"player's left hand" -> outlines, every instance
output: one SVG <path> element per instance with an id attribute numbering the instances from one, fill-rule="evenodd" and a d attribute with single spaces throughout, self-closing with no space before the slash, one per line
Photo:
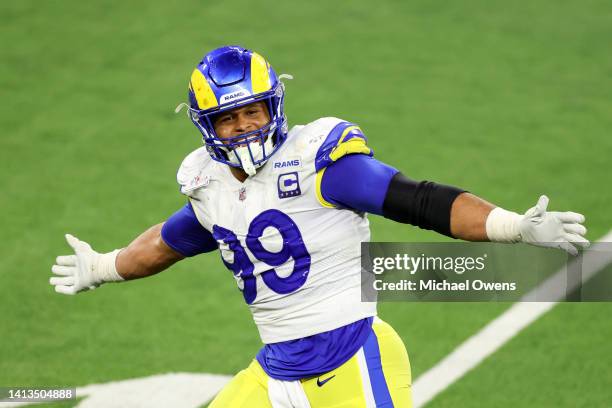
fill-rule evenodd
<path id="1" fill-rule="evenodd" d="M 88 243 L 77 238 L 67 233 L 65 238 L 74 251 L 74 255 L 58 256 L 55 263 L 52 267 L 52 271 L 56 276 L 51 277 L 49 283 L 55 287 L 55 291 L 62 294 L 71 295 L 84 291 L 94 289 L 102 284 L 106 282 L 120 281 L 125 279 L 116 271 L 115 262 L 119 249 L 105 254 L 97 253 Z"/>
<path id="2" fill-rule="evenodd" d="M 50 284 L 55 287 L 56 292 L 64 294 L 73 295 L 79 292 L 94 289 L 98 286 L 93 277 L 93 267 L 99 254 L 91 248 L 89 244 L 76 238 L 70 234 L 66 234 L 66 240 L 74 251 L 74 255 L 60 256 L 56 257 L 56 262 L 52 267 L 52 271 L 56 276 L 50 278 Z"/>
<path id="3" fill-rule="evenodd" d="M 588 247 L 590 243 L 584 236 L 588 230 L 582 225 L 585 221 L 584 215 L 573 212 L 567 212 L 547 211 L 549 200 L 548 196 L 542 195 L 535 206 L 526 211 L 521 220 L 519 226 L 521 241 L 527 243 L 537 246 L 559 248 L 567 252 L 572 255 L 577 255 L 578 251 L 577 246 L 584 248 Z"/>

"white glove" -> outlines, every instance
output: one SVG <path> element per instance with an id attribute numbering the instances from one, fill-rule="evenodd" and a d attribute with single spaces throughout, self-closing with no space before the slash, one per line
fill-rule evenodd
<path id="1" fill-rule="evenodd" d="M 573 212 L 566 212 L 546 211 L 549 201 L 548 197 L 544 195 L 539 198 L 537 205 L 526 211 L 520 224 L 520 228 L 521 241 L 527 243 L 538 246 L 559 248 L 564 250 L 572 255 L 577 255 L 578 251 L 576 245 L 584 248 L 588 247 L 590 243 L 584 236 L 587 232 L 586 228 L 581 224 L 585 222 L 584 215 Z"/>
<path id="2" fill-rule="evenodd" d="M 544 247 L 559 248 L 574 256 L 578 254 L 577 246 L 584 248 L 588 247 L 590 243 L 584 236 L 588 230 L 581 224 L 586 220 L 582 214 L 571 212 L 546 211 L 549 201 L 548 196 L 542 195 L 535 206 L 526 211 L 523 216 L 500 208 L 495 208 L 489 215 L 486 222 L 487 235 L 491 241 L 504 242 L 523 242 L 533 245 Z"/>
<path id="3" fill-rule="evenodd" d="M 50 278 L 50 284 L 54 286 L 56 292 L 68 295 L 73 295 L 79 292 L 94 289 L 105 282 L 118 281 L 125 280 L 117 271 L 115 265 L 115 261 L 119 250 L 104 254 L 100 254 L 92 249 L 88 243 L 84 242 L 69 234 L 65 235 L 68 244 L 74 249 L 75 255 L 59 256 L 56 259 L 56 263 L 52 267 L 52 272 L 57 275 Z"/>

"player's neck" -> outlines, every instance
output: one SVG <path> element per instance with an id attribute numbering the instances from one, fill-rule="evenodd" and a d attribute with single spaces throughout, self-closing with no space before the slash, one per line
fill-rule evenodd
<path id="1" fill-rule="evenodd" d="M 242 169 L 233 167 L 230 167 L 230 170 L 232 174 L 235 178 L 241 182 L 243 182 L 248 178 L 248 174 Z"/>

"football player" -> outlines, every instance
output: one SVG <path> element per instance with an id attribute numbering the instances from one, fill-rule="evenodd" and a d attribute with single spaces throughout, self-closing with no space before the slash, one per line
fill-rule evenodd
<path id="1" fill-rule="evenodd" d="M 366 212 L 432 230 L 451 237 L 473 241 L 521 242 L 557 247 L 575 255 L 578 246 L 586 246 L 584 217 L 577 213 L 547 211 L 548 199 L 544 196 L 523 215 L 499 208 L 461 189 L 428 181 L 415 182 L 393 167 L 376 160 L 359 125 L 329 116 L 289 130 L 284 110 L 285 84 L 261 55 L 238 46 L 226 46 L 207 53 L 192 73 L 189 85 L 188 116 L 203 136 L 204 146 L 187 155 L 178 171 L 178 184 L 188 203 L 164 222 L 150 228 L 123 249 L 101 254 L 71 235 L 65 236 L 75 254 L 57 257 L 50 282 L 58 293 L 75 294 L 108 283 L 145 277 L 162 271 L 183 258 L 218 250 L 226 267 L 231 271 L 251 312 L 264 345 L 249 367 L 237 374 L 212 402 L 211 407 L 411 407 L 411 377 L 408 356 L 401 339 L 391 327 L 377 317 L 376 303 L 360 301 L 360 243 L 371 238 Z"/>

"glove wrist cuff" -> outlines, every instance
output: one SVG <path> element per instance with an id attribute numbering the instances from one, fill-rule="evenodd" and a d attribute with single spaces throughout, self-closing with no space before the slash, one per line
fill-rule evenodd
<path id="1" fill-rule="evenodd" d="M 488 237 L 491 242 L 498 242 L 515 243 L 521 241 L 520 228 L 520 223 L 523 217 L 515 212 L 509 211 L 499 207 L 495 207 L 489 214 L 486 221 L 486 232 Z"/>
<path id="2" fill-rule="evenodd" d="M 96 281 L 101 283 L 108 282 L 114 282 L 121 281 L 125 280 L 118 272 L 116 268 L 116 259 L 121 249 L 117 249 L 113 251 L 108 253 L 102 254 L 98 257 L 93 267 L 93 275 Z"/>

